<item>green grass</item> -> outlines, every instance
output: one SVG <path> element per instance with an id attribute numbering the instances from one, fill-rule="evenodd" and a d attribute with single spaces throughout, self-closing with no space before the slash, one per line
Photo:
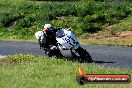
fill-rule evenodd
<path id="1" fill-rule="evenodd" d="M 46 57 L 41 57 L 29 55 L 16 55 L 12 56 L 9 56 L 5 58 L 0 60 L 0 87 L 3 88 L 130 88 L 132 87 L 132 83 L 126 84 L 88 84 L 81 86 L 76 82 L 76 77 L 78 74 L 78 69 L 79 63 L 70 61 L 65 61 L 61 59 L 50 58 Z M 91 64 L 81 64 L 82 66 L 86 71 L 86 73 L 91 74 L 128 74 L 132 75 L 132 71 L 131 70 L 123 69 L 109 68 L 105 68 L 97 66 L 95 66 Z"/>
<path id="2" fill-rule="evenodd" d="M 107 45 L 112 45 L 127 46 L 132 46 L 132 15 L 129 15 L 128 17 L 122 20 L 119 20 L 119 22 L 114 24 L 107 27 L 106 27 L 100 31 L 96 33 L 91 34 L 87 33 L 86 33 L 82 35 L 78 38 L 81 43 L 88 44 L 92 44 Z"/>
<path id="3" fill-rule="evenodd" d="M 107 32 L 110 32 L 111 35 L 115 35 L 117 32 L 128 31 L 132 31 L 132 15 L 129 15 L 128 17 L 124 19 L 119 21 L 119 23 L 115 24 L 112 25 L 111 28 L 106 27 L 105 29 L 104 27 L 104 31 L 110 30 Z"/>

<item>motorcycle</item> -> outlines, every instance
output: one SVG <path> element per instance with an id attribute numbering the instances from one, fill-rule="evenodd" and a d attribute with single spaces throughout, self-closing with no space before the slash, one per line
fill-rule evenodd
<path id="1" fill-rule="evenodd" d="M 57 56 L 62 56 L 60 50 L 69 50 L 71 51 L 71 55 L 74 57 L 78 57 L 79 54 L 79 58 L 77 58 L 79 62 L 89 62 L 89 63 L 93 62 L 93 61 L 89 53 L 84 49 L 83 49 L 77 40 L 77 39 L 74 33 L 68 28 L 69 29 L 65 28 L 61 28 L 63 29 L 59 29 L 56 33 L 57 46 L 51 45 L 53 47 L 50 47 L 50 49 L 46 51 L 47 50 L 45 50 L 48 55 L 48 56 L 52 56 L 53 54 Z M 40 33 L 40 31 L 36 33 L 35 34 L 36 38 L 39 39 L 40 37 L 41 36 L 43 36 L 44 35 L 42 31 Z M 43 42 L 42 40 L 41 38 L 41 42 Z M 42 38 L 43 38 L 45 37 L 41 37 Z M 42 39 L 44 40 L 46 39 Z"/>

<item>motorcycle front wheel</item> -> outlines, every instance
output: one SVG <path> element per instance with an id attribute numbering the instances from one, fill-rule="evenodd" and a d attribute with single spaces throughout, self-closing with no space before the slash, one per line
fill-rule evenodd
<path id="1" fill-rule="evenodd" d="M 50 57 L 55 56 L 58 58 L 62 58 L 63 56 L 60 51 L 59 49 L 55 49 L 50 51 L 46 54 Z"/>
<path id="2" fill-rule="evenodd" d="M 78 48 L 74 50 L 79 54 L 81 59 L 80 62 L 85 62 L 92 63 L 93 62 L 92 58 L 88 52 L 84 49 L 82 47 L 78 47 Z"/>

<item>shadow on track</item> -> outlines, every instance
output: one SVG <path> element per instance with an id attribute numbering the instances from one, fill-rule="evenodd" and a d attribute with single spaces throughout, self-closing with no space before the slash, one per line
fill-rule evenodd
<path id="1" fill-rule="evenodd" d="M 79 62 L 79 57 L 75 57 L 77 58 L 73 57 L 69 56 L 70 57 L 64 57 L 63 59 L 67 61 L 71 61 L 81 63 L 83 62 Z M 115 63 L 110 61 L 109 62 L 105 61 L 97 61 L 95 60 L 91 63 L 101 64 L 110 63 Z M 89 62 L 85 62 L 83 63 L 87 63 Z M 61 59 L 62 59 L 62 58 L 61 57 Z"/>
<path id="2" fill-rule="evenodd" d="M 93 62 L 98 64 L 109 63 L 113 63 L 115 62 L 111 62 L 99 61 L 95 61 Z"/>

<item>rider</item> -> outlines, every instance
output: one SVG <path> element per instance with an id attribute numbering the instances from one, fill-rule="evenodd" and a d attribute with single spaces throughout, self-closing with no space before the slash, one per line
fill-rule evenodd
<path id="1" fill-rule="evenodd" d="M 46 41 L 47 45 L 55 45 L 55 47 L 57 42 L 56 39 L 56 32 L 55 28 L 52 27 L 51 24 L 45 24 L 44 27 L 43 31 L 46 37 Z"/>
<path id="2" fill-rule="evenodd" d="M 58 30 L 60 29 L 56 29 L 51 26 L 51 24 L 45 24 L 43 30 L 44 34 L 46 38 L 46 43 L 44 45 L 45 50 L 46 49 L 50 49 L 51 50 L 49 54 L 48 52 L 49 57 L 50 56 L 54 55 L 53 54 L 57 56 L 58 57 L 63 57 L 63 56 L 59 50 L 56 46 L 57 46 L 56 34 L 57 30 Z M 53 45 L 55 47 L 50 47 L 50 45 Z M 52 48 L 53 49 L 51 49 L 51 48 Z"/>
<path id="3" fill-rule="evenodd" d="M 55 56 L 61 58 L 66 56 L 63 56 L 58 48 L 58 46 L 56 38 L 57 36 L 57 38 L 61 36 L 65 36 L 64 35 L 63 31 L 59 30 L 61 28 L 56 29 L 51 26 L 51 24 L 45 24 L 43 30 L 43 31 L 36 32 L 35 35 L 36 37 L 39 41 L 40 47 L 42 47 L 45 51 L 48 56 L 51 57 L 55 55 Z M 82 60 L 81 62 L 84 62 L 84 58 L 86 57 L 90 57 L 89 58 L 88 62 L 93 62 L 92 58 L 91 57 L 87 51 L 80 47 L 74 50 L 77 52 L 79 52 L 77 53 L 81 56 Z M 78 59 L 78 56 L 71 50 L 73 49 L 70 49 L 72 56 Z M 85 53 L 86 55 L 83 54 Z M 84 53 L 82 53 L 83 51 Z"/>

